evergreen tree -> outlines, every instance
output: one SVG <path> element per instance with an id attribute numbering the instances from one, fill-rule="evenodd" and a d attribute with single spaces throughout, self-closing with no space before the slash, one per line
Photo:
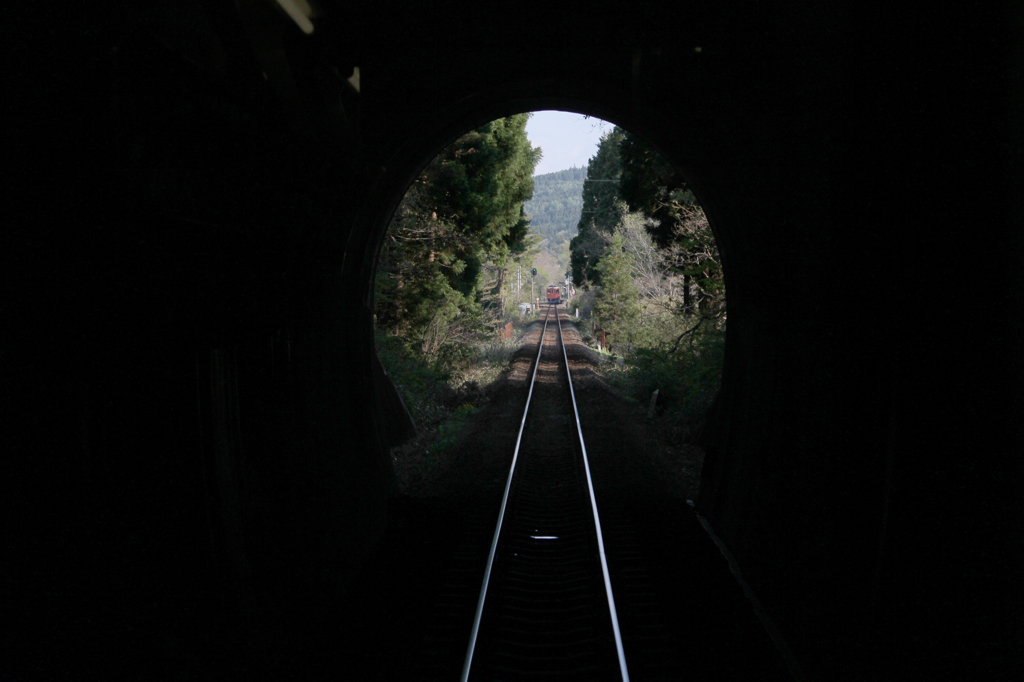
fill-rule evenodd
<path id="1" fill-rule="evenodd" d="M 594 302 L 594 313 L 600 325 L 610 333 L 614 344 L 622 346 L 627 353 L 632 345 L 633 330 L 640 313 L 639 294 L 632 281 L 630 258 L 624 249 L 623 235 L 616 231 L 607 250 L 596 265 L 602 283 Z"/>
<path id="2" fill-rule="evenodd" d="M 457 251 L 457 257 L 466 263 L 466 269 L 459 275 L 458 289 L 467 295 L 476 284 L 482 259 L 488 257 L 503 265 L 510 252 L 516 250 L 530 229 L 522 204 L 531 197 L 533 189 L 533 171 L 541 155 L 540 150 L 532 148 L 524 130 L 529 114 L 519 115 L 493 121 L 464 135 L 446 148 L 426 171 L 427 200 L 435 212 L 455 221 L 464 247 Z"/>
<path id="3" fill-rule="evenodd" d="M 699 311 L 702 316 L 716 315 L 724 311 L 724 285 L 717 247 L 706 217 L 681 174 L 645 140 L 631 133 L 625 133 L 620 143 L 622 172 L 620 179 L 620 191 L 630 210 L 642 212 L 650 220 L 648 230 L 657 245 L 671 251 L 676 272 L 684 276 L 683 296 L 681 311 L 687 316 Z"/>
<path id="4" fill-rule="evenodd" d="M 654 221 L 649 231 L 657 244 L 663 248 L 673 241 L 674 228 L 681 220 L 678 210 L 673 210 L 680 205 L 693 206 L 696 201 L 681 174 L 659 153 L 642 138 L 627 132 L 622 137 L 620 144 L 621 174 L 619 187 L 622 199 L 626 201 L 631 211 L 640 211 Z"/>
<path id="5" fill-rule="evenodd" d="M 446 345 L 480 325 L 483 313 L 482 270 L 484 263 L 497 265 L 500 281 L 509 258 L 526 250 L 530 225 L 521 204 L 532 196 L 533 172 L 541 152 L 530 145 L 525 132 L 527 113 L 492 122 L 466 133 L 432 160 L 409 189 L 392 218 L 378 263 L 375 310 L 378 328 L 406 337 L 408 344 L 433 357 Z"/>
<path id="6" fill-rule="evenodd" d="M 579 222 L 577 235 L 570 241 L 571 261 L 574 281 L 584 286 L 600 283 L 601 273 L 594 268 L 605 247 L 604 235 L 611 234 L 620 217 L 616 204 L 619 198 L 618 184 L 621 173 L 621 167 L 619 147 L 624 134 L 620 128 L 616 127 L 602 136 L 596 154 L 588 162 L 587 177 L 584 182 L 582 198 L 582 214 Z"/>

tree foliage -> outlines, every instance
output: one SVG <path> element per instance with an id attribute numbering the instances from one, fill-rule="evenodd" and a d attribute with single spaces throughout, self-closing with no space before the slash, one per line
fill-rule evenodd
<path id="1" fill-rule="evenodd" d="M 489 268 L 497 277 L 496 289 L 500 294 L 509 260 L 529 248 L 529 223 L 522 204 L 533 195 L 533 171 L 542 153 L 530 145 L 525 130 L 528 113 L 490 122 L 461 136 L 432 160 L 410 187 L 391 220 L 378 263 L 375 310 L 378 328 L 405 338 L 408 344 L 430 358 L 438 358 L 444 348 L 482 328 L 486 309 L 496 305 L 485 296 L 484 268 Z"/>
<path id="2" fill-rule="evenodd" d="M 603 138 L 598 150 L 588 165 L 588 179 L 611 178 L 609 183 L 585 182 L 579 233 L 571 242 L 572 271 L 578 285 L 593 285 L 570 305 L 584 305 L 592 298 L 594 323 L 607 331 L 609 347 L 626 360 L 619 369 L 611 369 L 608 379 L 638 400 L 648 399 L 654 389 L 659 389 L 658 410 L 667 419 L 673 440 L 688 441 L 699 433 L 707 410 L 718 387 L 723 360 L 726 316 L 724 284 L 718 250 L 706 216 L 683 178 L 668 161 L 641 138 L 616 128 Z"/>
<path id="3" fill-rule="evenodd" d="M 577 234 L 570 242 L 570 258 L 574 281 L 584 286 L 600 283 L 601 275 L 596 266 L 605 246 L 604 237 L 611 234 L 619 218 L 616 204 L 619 199 L 619 178 L 621 174 L 620 146 L 624 133 L 620 128 L 616 127 L 602 136 L 596 154 L 588 161 L 587 178 L 583 185 L 582 211 Z"/>
<path id="4" fill-rule="evenodd" d="M 664 248 L 659 248 L 649 231 L 655 221 L 638 211 L 629 211 L 624 201 L 619 205 L 620 219 L 612 236 L 604 236 L 606 246 L 605 255 L 598 263 L 598 269 L 602 271 L 602 286 L 597 287 L 597 299 L 601 298 L 606 285 L 602 268 L 609 254 L 620 248 L 626 257 L 629 275 L 639 307 L 639 314 L 631 320 L 628 337 L 619 337 L 624 343 L 619 348 L 638 347 L 676 349 L 684 337 L 695 338 L 695 334 L 721 328 L 725 318 L 724 288 L 719 278 L 708 284 L 696 279 L 686 267 L 696 260 L 717 258 L 712 238 L 704 239 L 705 234 L 710 235 L 703 212 L 698 205 L 692 215 L 677 228 L 677 240 Z M 702 250 L 695 249 L 687 234 L 697 234 L 702 241 Z M 597 323 L 604 324 L 603 317 Z"/>
<path id="5" fill-rule="evenodd" d="M 613 251 L 626 253 L 630 277 L 639 306 L 639 313 L 631 319 L 632 328 L 621 328 L 616 335 L 620 347 L 677 348 L 684 338 L 694 339 L 704 329 L 720 329 L 725 317 L 724 283 L 718 250 L 708 220 L 680 173 L 642 138 L 616 128 L 604 138 L 590 164 L 590 179 L 602 172 L 618 182 L 584 185 L 584 205 L 596 205 L 600 209 L 581 218 L 579 233 L 572 243 L 572 264 L 577 283 L 598 285 L 597 302 L 605 297 L 607 260 Z M 602 318 L 597 321 L 610 330 L 609 320 Z M 621 292 L 622 284 L 617 281 L 612 287 Z M 595 311 L 600 319 L 600 303 L 595 303 Z"/>
<path id="6" fill-rule="evenodd" d="M 631 211 L 638 211 L 648 218 L 647 229 L 656 244 L 665 251 L 666 263 L 677 273 L 683 276 L 682 297 L 679 310 L 687 315 L 715 316 L 724 312 L 724 284 L 717 246 L 706 216 L 682 175 L 644 139 L 631 133 L 624 133 L 620 143 L 620 158 L 621 162 L 620 193 Z"/>
<path id="7" fill-rule="evenodd" d="M 610 333 L 617 343 L 624 343 L 627 353 L 632 343 L 635 333 L 635 325 L 640 313 L 639 296 L 632 277 L 630 257 L 624 249 L 622 232 L 616 231 L 612 237 L 611 242 L 603 255 L 595 266 L 600 275 L 602 284 L 594 303 L 594 313 L 599 323 Z"/>
<path id="8" fill-rule="evenodd" d="M 673 242 L 675 225 L 679 222 L 679 214 L 672 208 L 678 205 L 694 205 L 695 199 L 684 178 L 669 162 L 642 138 L 627 132 L 621 137 L 620 148 L 621 175 L 619 184 L 621 197 L 628 205 L 630 210 L 642 212 L 652 220 L 648 229 L 658 245 L 664 247 Z"/>

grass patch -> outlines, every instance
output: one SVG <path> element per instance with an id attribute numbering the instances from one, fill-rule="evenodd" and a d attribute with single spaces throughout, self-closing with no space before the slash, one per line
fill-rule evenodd
<path id="1" fill-rule="evenodd" d="M 479 409 L 471 403 L 465 403 L 454 410 L 448 416 L 438 427 L 438 437 L 426 447 L 424 452 L 426 465 L 430 468 L 436 466 L 437 460 L 460 439 L 467 429 L 471 418 Z"/>
<path id="2" fill-rule="evenodd" d="M 457 389 L 461 387 L 474 384 L 479 387 L 485 387 L 500 379 L 507 370 L 513 355 L 519 344 L 512 340 L 500 341 L 481 341 L 469 347 L 461 362 L 453 368 L 448 382 L 451 387 Z"/>
<path id="3" fill-rule="evenodd" d="M 429 488 L 450 465 L 452 452 L 469 431 L 473 418 L 487 399 L 487 387 L 503 377 L 518 346 L 514 341 L 482 340 L 463 344 L 447 353 L 441 361 L 429 362 L 403 344 L 401 339 L 377 332 L 377 355 L 405 401 L 418 428 L 417 438 L 391 450 L 399 490 L 407 495 L 420 488 Z"/>
<path id="4" fill-rule="evenodd" d="M 693 343 L 679 348 L 675 352 L 662 348 L 641 348 L 632 353 L 623 364 L 611 363 L 601 368 L 608 382 L 621 393 L 643 405 L 648 405 L 654 389 L 659 391 L 656 409 L 658 422 L 672 444 L 693 442 L 699 434 L 706 415 L 719 388 L 724 357 L 724 332 L 712 330 L 694 339 Z"/>
<path id="5" fill-rule="evenodd" d="M 410 352 L 400 338 L 388 335 L 378 331 L 376 335 L 376 350 L 381 363 L 401 394 L 418 428 L 434 423 L 445 417 L 449 411 L 446 405 L 444 388 L 450 379 L 451 375 L 435 363 L 426 362 L 423 358 Z"/>

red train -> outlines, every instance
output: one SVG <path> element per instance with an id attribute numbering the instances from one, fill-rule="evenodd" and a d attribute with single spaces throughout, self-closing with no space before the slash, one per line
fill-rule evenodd
<path id="1" fill-rule="evenodd" d="M 556 285 L 549 285 L 547 288 L 547 303 L 556 305 L 561 303 L 563 295 L 562 292 L 562 288 Z"/>

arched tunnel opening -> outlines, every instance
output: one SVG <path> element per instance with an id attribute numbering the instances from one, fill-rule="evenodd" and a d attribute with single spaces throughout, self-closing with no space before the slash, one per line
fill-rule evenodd
<path id="1" fill-rule="evenodd" d="M 630 673 L 636 680 L 687 668 L 725 676 L 788 679 L 787 665 L 730 574 L 727 563 L 692 513 L 703 456 L 699 445 L 669 432 L 695 422 L 693 441 L 718 384 L 724 328 L 724 296 L 719 282 L 693 282 L 681 273 L 697 266 L 705 277 L 720 276 L 713 235 L 686 181 L 646 141 L 609 124 L 588 164 L 588 177 L 578 179 L 568 191 L 582 204 L 569 221 L 564 263 L 557 263 L 528 228 L 545 217 L 526 208 L 530 184 L 536 192 L 545 175 L 529 179 L 535 162 L 523 114 L 473 127 L 442 150 L 426 149 L 415 176 L 381 234 L 374 293 L 375 345 L 381 365 L 377 387 L 385 442 L 396 473 L 398 494 L 389 505 L 389 528 L 368 571 L 372 584 L 390 584 L 388 601 L 371 588 L 363 644 L 390 680 L 422 675 L 446 680 L 457 677 L 473 622 L 473 608 L 487 561 L 488 534 L 505 511 L 501 493 L 518 450 L 517 427 L 531 390 L 530 371 L 548 304 L 537 299 L 552 280 L 546 269 L 572 276 L 581 286 L 565 310 L 573 379 L 603 534 Z M 613 269 L 594 267 L 614 250 L 627 254 L 621 264 L 636 311 L 625 329 L 609 314 L 603 292 L 616 292 Z M 628 182 L 646 189 L 629 195 L 636 205 L 672 202 L 673 213 L 658 214 L 665 224 L 619 203 Z M 649 384 L 657 381 L 673 414 L 657 422 Z M 534 522 L 548 529 L 547 541 L 566 539 L 566 522 L 558 518 Z M 601 362 L 621 369 L 620 392 L 607 385 Z M 536 380 L 541 393 L 560 381 L 547 364 Z M 623 366 L 596 351 L 611 338 L 620 358 L 632 358 Z M 561 447 L 558 433 L 551 433 L 527 458 Z M 490 230 L 504 230 L 507 238 L 490 248 L 476 242 Z M 492 207 L 483 219 L 461 220 L 458 208 Z M 548 431 L 533 421 L 520 437 L 528 441 Z M 546 420 L 562 419 L 555 401 L 540 409 Z M 645 353 L 662 361 L 652 369 L 632 363 Z M 387 650 L 414 650 L 409 660 L 387 659 Z M 688 389 L 695 395 L 683 411 L 675 402 Z M 696 616 L 687 626 L 674 615 L 688 609 Z M 519 288 L 506 276 L 517 269 L 525 275 Z M 530 270 L 534 262 L 542 265 L 536 288 Z M 476 259 L 475 268 L 460 268 L 459 258 Z M 657 595 L 660 608 L 634 595 Z M 550 483 L 565 491 L 572 488 L 569 479 Z M 595 333 L 594 307 L 605 335 Z M 667 641 L 688 642 L 684 648 L 664 647 Z M 438 317 L 448 335 L 438 338 Z M 572 307 L 584 305 L 583 322 Z M 552 627 L 537 614 L 537 627 Z M 477 184 L 462 184 L 471 172 Z M 675 546 L 687 548 L 684 562 Z M 520 617 L 529 600 L 519 600 Z"/>
<path id="2" fill-rule="evenodd" d="M 651 424 L 648 435 L 664 462 L 685 498 L 696 500 L 703 453 L 696 441 L 720 382 L 726 319 L 724 275 L 712 227 L 684 175 L 644 139 L 604 120 L 547 111 L 545 148 L 529 138 L 526 112 L 472 128 L 441 150 L 428 149 L 415 180 L 408 186 L 381 235 L 373 288 L 376 355 L 383 371 L 376 384 L 384 434 L 402 494 L 449 468 L 452 444 L 484 416 L 476 414 L 506 382 L 511 360 L 526 354 L 525 335 L 542 317 L 545 289 L 553 286 L 582 335 L 582 344 L 603 354 L 591 355 L 592 364 L 605 363 L 606 372 L 591 372 L 596 383 L 618 397 L 631 419 Z M 610 303 L 617 290 L 603 298 L 598 262 L 609 250 L 614 233 L 625 239 L 621 249 L 627 256 L 629 305 L 624 313 Z M 584 119 L 592 130 L 593 154 L 575 159 L 572 170 L 544 175 L 531 171 L 546 153 L 565 156 L 584 136 L 559 147 L 554 132 L 576 130 Z M 463 210 L 476 210 L 480 215 L 463 219 Z M 647 457 L 653 449 L 637 447 Z"/>
<path id="3" fill-rule="evenodd" d="M 455 509 L 430 517 L 394 507 L 396 489 L 375 355 L 372 287 L 384 226 L 428 158 L 467 130 L 515 113 L 548 109 L 585 112 L 643 135 L 687 176 L 713 224 L 729 281 L 728 350 L 720 394 L 701 437 L 706 453 L 695 510 L 681 509 L 671 537 L 656 537 L 670 556 L 700 563 L 682 529 L 687 523 L 707 546 L 702 518 L 729 556 L 706 555 L 757 626 L 742 633 L 706 619 L 723 610 L 677 599 L 663 629 L 668 659 L 700 641 L 709 647 L 700 676 L 752 680 L 732 664 L 764 643 L 784 642 L 793 669 L 809 679 L 900 679 L 922 675 L 996 678 L 1021 664 L 1021 552 L 1021 284 L 1021 13 L 1012 3 L 878 19 L 845 6 L 796 2 L 739 13 L 713 2 L 588 14 L 562 2 L 502 17 L 451 7 L 245 1 L 204 3 L 155 0 L 122 8 L 37 9 L 10 44 L 8 227 L 4 231 L 3 451 L 9 467 L 4 565 L 7 610 L 18 623 L 5 663 L 19 678 L 72 676 L 85 671 L 136 677 L 339 676 L 416 653 L 388 649 L 387 636 L 409 643 L 424 621 L 390 621 L 403 597 L 434 590 L 446 536 L 427 531 L 468 520 Z"/>

